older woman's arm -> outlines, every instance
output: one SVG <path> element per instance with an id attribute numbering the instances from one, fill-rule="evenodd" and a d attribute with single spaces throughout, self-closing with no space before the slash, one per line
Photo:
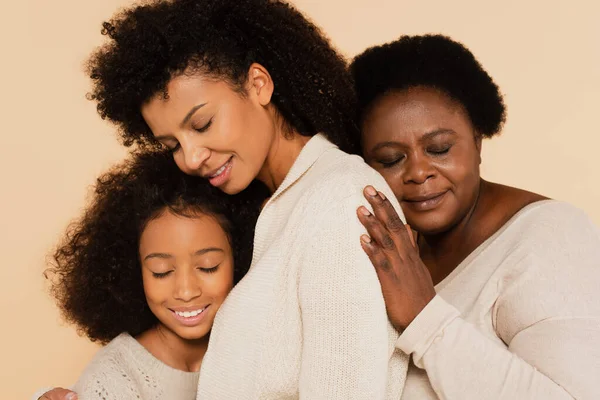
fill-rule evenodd
<path id="1" fill-rule="evenodd" d="M 513 257 L 517 265 L 497 282 L 497 298 L 490 311 L 495 333 L 502 342 L 493 340 L 462 317 L 459 311 L 438 295 L 417 312 L 406 298 L 421 297 L 418 291 L 409 296 L 401 292 L 413 290 L 402 285 L 402 281 L 417 281 L 417 286 L 428 287 L 427 277 L 422 276 L 423 264 L 407 239 L 406 230 L 396 229 L 393 209 L 383 201 L 371 201 L 378 217 L 360 218 L 374 239 L 373 244 L 362 243 L 377 271 L 391 320 L 402 333 L 397 342 L 397 347 L 411 355 L 416 366 L 425 370 L 431 385 L 441 399 L 472 398 L 501 399 L 600 399 L 600 301 L 597 293 L 600 286 L 600 231 L 581 211 L 567 205 L 550 209 L 521 241 L 519 257 Z"/>
<path id="2" fill-rule="evenodd" d="M 566 317 L 539 321 L 516 333 L 508 343 L 508 348 L 504 348 L 488 338 L 474 326 L 463 319 L 456 309 L 437 296 L 402 334 L 397 343 L 398 347 L 412 356 L 416 366 L 425 369 L 430 382 L 440 399 L 466 398 L 509 399 L 586 399 L 600 398 L 600 387 L 597 380 L 600 375 L 600 320 L 596 317 Z M 512 323 L 506 319 L 498 324 Z"/>

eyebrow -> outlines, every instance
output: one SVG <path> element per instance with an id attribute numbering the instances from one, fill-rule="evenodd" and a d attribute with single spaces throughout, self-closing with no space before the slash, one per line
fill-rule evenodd
<path id="1" fill-rule="evenodd" d="M 164 259 L 169 259 L 173 257 L 171 254 L 165 253 L 151 253 L 147 255 L 146 255 L 143 260 L 145 261 L 149 259 L 155 258 Z M 194 253 L 194 256 L 198 256 L 203 255 L 210 252 L 219 252 L 224 253 L 224 250 L 216 247 L 209 247 L 211 248 L 206 248 L 198 250 Z"/>
<path id="2" fill-rule="evenodd" d="M 443 134 L 452 134 L 452 135 L 456 134 L 455 130 L 442 128 L 426 133 L 418 140 L 422 142 L 430 139 L 436 136 Z"/>
<path id="3" fill-rule="evenodd" d="M 182 121 L 180 125 L 181 126 L 185 125 L 191 118 L 197 110 L 205 106 L 208 103 L 203 103 L 195 106 L 191 109 Z"/>
<path id="4" fill-rule="evenodd" d="M 191 108 L 180 124 L 180 127 L 183 127 L 191 118 L 197 110 L 205 106 L 208 103 L 203 103 L 195 106 Z M 173 138 L 173 135 L 169 134 L 166 134 L 162 135 L 155 135 L 154 138 L 155 140 L 160 141 L 165 139 L 169 139 Z"/>
<path id="5" fill-rule="evenodd" d="M 456 132 L 450 129 L 441 128 L 430 132 L 425 133 L 419 140 L 419 142 L 423 142 L 428 140 L 436 136 L 443 134 L 456 134 Z M 387 141 L 379 143 L 372 148 L 371 152 L 374 152 L 383 148 L 388 147 L 397 147 L 400 143 L 393 141 Z"/>

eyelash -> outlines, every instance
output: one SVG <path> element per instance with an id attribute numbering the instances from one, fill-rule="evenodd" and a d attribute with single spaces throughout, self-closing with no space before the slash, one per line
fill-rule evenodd
<path id="1" fill-rule="evenodd" d="M 441 149 L 428 149 L 427 152 L 433 155 L 438 156 L 444 155 L 448 153 L 452 146 L 448 146 L 448 147 Z M 390 168 L 397 164 L 404 159 L 404 155 L 392 161 L 387 162 L 385 161 L 379 161 L 383 168 Z"/>
<path id="2" fill-rule="evenodd" d="M 209 268 L 200 268 L 201 271 L 207 273 L 211 274 L 217 272 L 219 265 Z"/>
<path id="3" fill-rule="evenodd" d="M 194 130 L 198 132 L 199 133 L 203 133 L 207 131 L 210 127 L 212 124 L 213 119 L 211 118 L 208 122 L 207 124 L 202 127 L 198 128 L 194 127 Z"/>
<path id="4" fill-rule="evenodd" d="M 446 147 L 441 149 L 428 149 L 427 151 L 432 154 L 435 155 L 442 155 L 448 153 L 451 147 L 451 146 Z"/>
<path id="5" fill-rule="evenodd" d="M 392 161 L 387 162 L 383 161 L 380 161 L 380 163 L 383 167 L 384 168 L 390 168 L 392 167 L 404 159 L 404 156 L 402 156 Z"/>
<path id="6" fill-rule="evenodd" d="M 168 272 L 158 273 L 153 272 L 152 274 L 154 278 L 156 278 L 160 279 L 164 278 L 169 275 L 172 271 L 166 271 Z"/>
<path id="7" fill-rule="evenodd" d="M 160 273 L 153 272 L 152 274 L 154 278 L 161 279 L 166 277 L 173 271 L 168 271 Z M 210 274 L 217 272 L 219 265 L 209 268 L 199 268 L 201 271 Z"/>

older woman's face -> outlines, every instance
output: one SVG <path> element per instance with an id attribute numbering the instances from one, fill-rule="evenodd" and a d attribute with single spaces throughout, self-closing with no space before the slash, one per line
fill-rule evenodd
<path id="1" fill-rule="evenodd" d="M 384 177 L 396 195 L 411 227 L 423 234 L 435 234 L 449 230 L 463 219 L 475 203 L 478 194 L 480 178 L 480 161 L 481 139 L 476 133 L 464 108 L 444 94 L 434 89 L 425 87 L 416 87 L 407 90 L 389 93 L 377 100 L 366 115 L 362 126 L 363 152 L 366 161 Z"/>

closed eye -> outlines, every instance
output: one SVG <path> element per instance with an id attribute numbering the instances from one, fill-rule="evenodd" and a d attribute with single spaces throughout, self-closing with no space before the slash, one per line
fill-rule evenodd
<path id="1" fill-rule="evenodd" d="M 198 268 L 203 272 L 211 274 L 214 273 L 218 270 L 220 264 L 210 268 Z"/>
<path id="2" fill-rule="evenodd" d="M 153 277 L 156 278 L 161 279 L 166 277 L 173 271 L 167 271 L 160 273 L 152 272 Z"/>
<path id="3" fill-rule="evenodd" d="M 171 153 L 175 153 L 181 149 L 181 145 L 178 143 L 173 147 L 169 148 L 169 150 Z"/>
<path id="4" fill-rule="evenodd" d="M 404 156 L 401 156 L 394 159 L 386 160 L 382 160 L 376 161 L 384 167 L 382 168 L 388 168 L 392 167 L 397 164 L 404 159 Z"/>
<path id="5" fill-rule="evenodd" d="M 443 147 L 435 147 L 427 149 L 427 152 L 434 155 L 443 155 L 447 153 L 448 153 L 452 146 L 445 146 Z"/>
<path id="6" fill-rule="evenodd" d="M 209 129 L 212 124 L 213 119 L 211 118 L 208 122 L 208 123 L 201 127 L 196 127 L 192 128 L 197 132 L 199 133 L 203 133 L 205 132 Z"/>

